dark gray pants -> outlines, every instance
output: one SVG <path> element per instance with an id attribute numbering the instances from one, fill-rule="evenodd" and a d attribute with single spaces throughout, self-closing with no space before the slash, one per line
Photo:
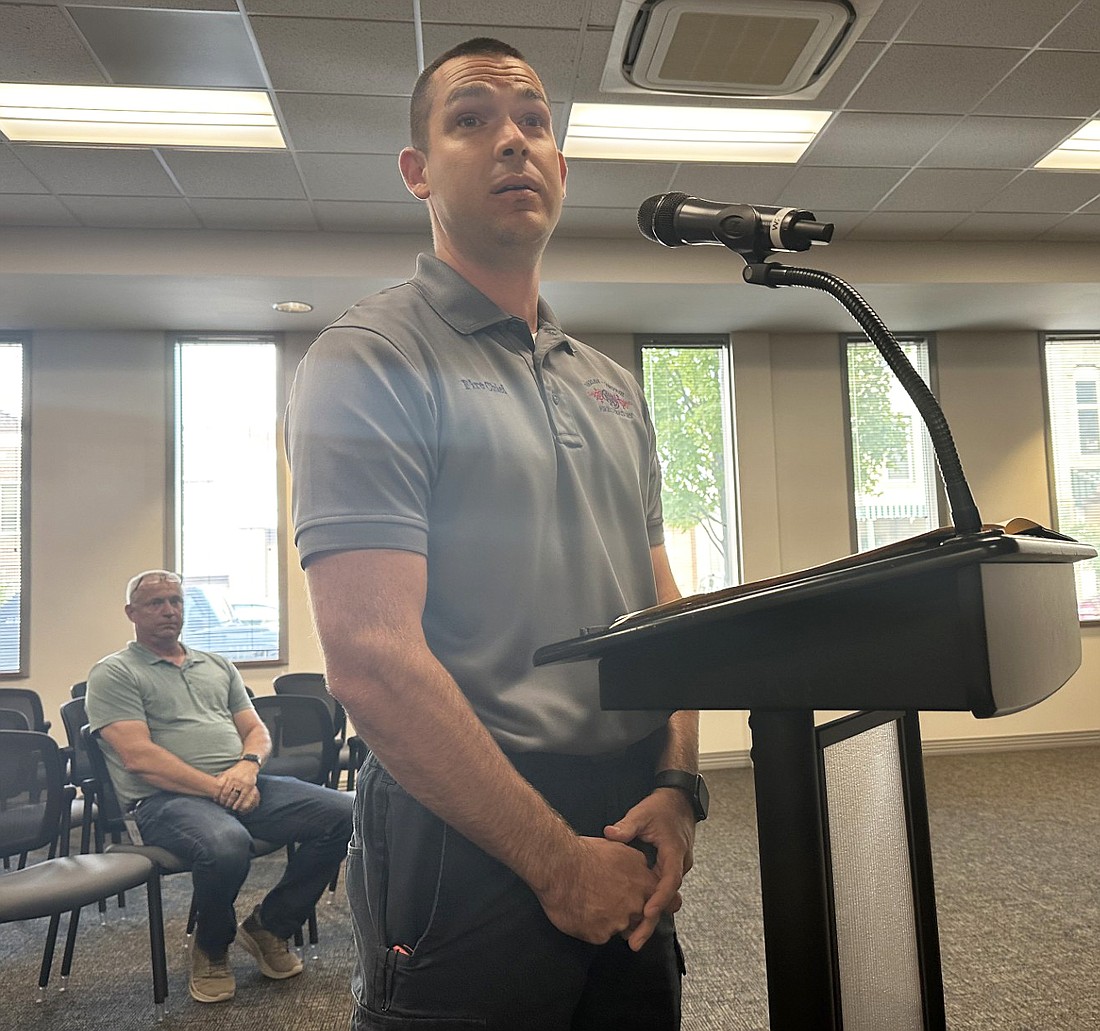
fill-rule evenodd
<path id="1" fill-rule="evenodd" d="M 680 1026 L 680 982 L 684 966 L 671 917 L 664 917 L 648 944 L 636 954 L 618 936 L 603 946 L 593 946 L 559 932 L 547 919 L 533 893 L 512 872 L 459 835 L 410 797 L 371 756 L 357 784 L 355 823 L 347 869 L 347 886 L 354 920 L 358 958 L 353 987 L 357 1002 L 352 1031 L 455 1031 L 479 1027 L 493 1031 L 673 1031 Z M 516 767 L 582 835 L 598 836 L 650 791 L 661 740 L 656 735 L 618 756 L 597 759 L 546 755 L 513 757 Z"/>

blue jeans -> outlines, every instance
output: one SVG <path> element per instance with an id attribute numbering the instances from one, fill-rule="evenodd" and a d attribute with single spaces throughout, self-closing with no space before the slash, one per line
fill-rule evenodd
<path id="1" fill-rule="evenodd" d="M 289 938 L 301 927 L 346 854 L 352 821 L 352 795 L 288 777 L 259 775 L 257 785 L 262 799 L 256 809 L 246 814 L 233 813 L 207 798 L 160 791 L 141 802 L 133 813 L 145 844 L 161 846 L 191 863 L 197 916 L 196 943 L 208 956 L 221 956 L 236 935 L 235 900 L 251 866 L 253 837 L 277 844 L 295 843 L 295 850 L 280 881 L 271 890 L 261 903 L 260 920 L 265 929 L 282 938 Z"/>

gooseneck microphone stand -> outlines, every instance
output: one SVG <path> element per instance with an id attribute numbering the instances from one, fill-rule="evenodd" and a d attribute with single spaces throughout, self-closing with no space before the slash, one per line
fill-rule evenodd
<path id="1" fill-rule="evenodd" d="M 830 293 L 851 313 L 908 391 L 928 427 L 951 506 L 954 527 L 885 554 L 876 552 L 631 613 L 602 629 L 543 646 L 533 656 L 534 665 L 577 660 L 598 661 L 601 707 L 606 710 L 749 710 L 770 1024 L 773 1031 L 947 1031 L 918 720 L 919 710 L 968 712 L 983 719 L 1018 712 L 1055 693 L 1080 666 L 1081 648 L 1072 563 L 1096 556 L 1095 549 L 1064 539 L 983 530 L 941 407 L 882 321 L 852 287 L 830 273 L 768 261 L 778 251 L 804 251 L 831 238 L 833 228 L 802 209 L 725 204 L 673 193 L 650 197 L 639 209 L 639 228 L 647 238 L 667 246 L 722 244 L 744 258 L 747 283 L 772 287 L 803 286 Z M 853 711 L 857 714 L 817 726 L 815 711 Z"/>
<path id="2" fill-rule="evenodd" d="M 909 361 L 899 343 L 874 310 L 852 286 L 833 274 L 811 268 L 793 267 L 761 260 L 748 263 L 741 274 L 747 283 L 771 287 L 798 286 L 821 290 L 831 295 L 845 307 L 873 343 L 912 399 L 928 430 L 944 484 L 955 530 L 960 535 L 978 534 L 982 529 L 981 518 L 964 473 L 950 429 L 937 399 Z"/>

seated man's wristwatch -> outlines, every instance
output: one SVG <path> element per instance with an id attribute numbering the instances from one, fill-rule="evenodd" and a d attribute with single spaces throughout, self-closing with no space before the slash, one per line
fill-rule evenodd
<path id="1" fill-rule="evenodd" d="M 667 768 L 657 773 L 654 780 L 654 788 L 667 787 L 682 790 L 691 801 L 696 823 L 707 819 L 709 807 L 709 793 L 705 782 L 701 774 Z"/>
<path id="2" fill-rule="evenodd" d="M 240 756 L 238 761 L 248 761 L 254 763 L 258 768 L 262 767 L 262 761 L 257 753 L 245 753 Z"/>

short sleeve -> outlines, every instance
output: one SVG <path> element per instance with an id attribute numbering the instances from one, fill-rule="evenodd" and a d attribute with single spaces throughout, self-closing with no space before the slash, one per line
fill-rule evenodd
<path id="1" fill-rule="evenodd" d="M 320 552 L 380 547 L 427 553 L 428 512 L 438 453 L 437 411 L 425 370 L 417 368 L 393 343 L 373 331 L 351 327 L 328 328 L 314 343 L 298 368 L 287 411 L 286 428 L 287 451 L 292 473 L 295 539 L 303 565 Z"/>
<path id="2" fill-rule="evenodd" d="M 109 656 L 96 664 L 88 675 L 85 704 L 90 728 L 95 732 L 110 724 L 126 720 L 147 721 L 144 704 L 137 681 L 123 663 L 113 656 Z"/>

